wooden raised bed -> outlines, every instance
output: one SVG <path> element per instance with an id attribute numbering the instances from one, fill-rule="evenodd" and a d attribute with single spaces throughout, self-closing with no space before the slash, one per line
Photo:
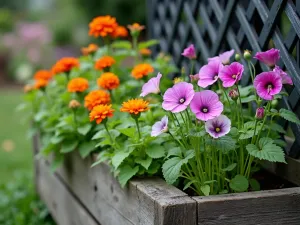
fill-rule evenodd
<path id="1" fill-rule="evenodd" d="M 51 175 L 48 162 L 42 159 L 35 159 L 37 188 L 38 192 L 49 208 L 52 215 L 59 225 L 166 225 L 212 225 L 216 224 L 225 225 L 257 225 L 280 224 L 298 225 L 300 220 L 300 187 L 276 190 L 203 197 L 191 197 L 180 190 L 167 184 L 160 178 L 135 179 L 129 182 L 128 188 L 122 189 L 117 181 L 110 172 L 109 166 L 102 164 L 93 168 L 89 168 L 93 161 L 93 157 L 82 160 L 77 152 L 67 154 L 63 167 Z"/>

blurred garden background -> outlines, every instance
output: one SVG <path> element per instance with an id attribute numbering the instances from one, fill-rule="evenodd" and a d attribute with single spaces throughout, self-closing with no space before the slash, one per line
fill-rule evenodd
<path id="1" fill-rule="evenodd" d="M 54 224 L 49 217 L 46 209 L 34 193 L 32 153 L 32 147 L 31 140 L 28 134 L 29 124 L 22 112 L 17 109 L 22 102 L 23 92 L 23 85 L 33 76 L 35 71 L 39 69 L 50 69 L 56 60 L 66 56 L 79 56 L 81 48 L 92 42 L 97 43 L 96 39 L 88 37 L 88 22 L 97 15 L 111 15 L 116 17 L 121 25 L 125 25 L 135 22 L 145 24 L 146 1 L 140 0 L 47 0 L 0 0 L 0 7 L 0 225 L 35 225 Z"/>

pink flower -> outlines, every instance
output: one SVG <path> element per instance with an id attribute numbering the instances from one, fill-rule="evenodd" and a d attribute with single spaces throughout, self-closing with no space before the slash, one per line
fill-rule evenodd
<path id="1" fill-rule="evenodd" d="M 236 100 L 239 96 L 239 94 L 237 88 L 230 90 L 228 96 L 229 94 L 229 96 L 232 100 Z"/>
<path id="2" fill-rule="evenodd" d="M 195 48 L 193 44 L 191 44 L 191 45 L 184 49 L 183 53 L 180 55 L 182 55 L 190 59 L 195 59 L 196 57 Z"/>
<path id="3" fill-rule="evenodd" d="M 230 59 L 233 54 L 234 54 L 234 50 L 232 48 L 232 50 L 224 52 L 224 53 L 219 54 L 219 56 L 211 57 L 213 58 L 208 58 L 208 62 L 215 60 L 217 60 L 221 62 L 222 64 L 226 65 L 230 63 Z"/>
<path id="4" fill-rule="evenodd" d="M 199 74 L 194 74 L 196 75 L 189 75 L 190 77 L 191 82 L 196 81 L 200 80 L 199 79 Z"/>
<path id="5" fill-rule="evenodd" d="M 225 115 L 221 115 L 219 116 L 207 121 L 205 124 L 205 129 L 207 133 L 214 138 L 218 138 L 223 136 L 229 133 L 231 127 L 231 123 L 230 119 L 226 116 Z"/>
<path id="6" fill-rule="evenodd" d="M 271 71 L 269 72 L 263 72 L 256 76 L 254 80 L 254 87 L 256 90 L 258 95 L 262 98 L 266 100 L 272 100 L 274 95 L 278 94 L 281 91 L 282 87 L 282 80 L 279 74 L 275 72 Z"/>
<path id="7" fill-rule="evenodd" d="M 142 90 L 142 94 L 141 92 L 140 96 L 144 97 L 149 94 L 152 93 L 156 94 L 160 93 L 160 87 L 159 89 L 160 82 L 160 78 L 161 80 L 162 74 L 160 73 L 158 73 L 156 77 L 151 78 L 148 82 L 143 85 Z"/>
<path id="8" fill-rule="evenodd" d="M 187 108 L 193 98 L 193 97 L 195 93 L 193 89 L 193 85 L 189 83 L 185 82 L 181 82 L 176 84 L 171 88 L 167 89 L 163 97 L 163 101 L 162 106 L 165 110 L 175 113 L 183 111 Z"/>
<path id="9" fill-rule="evenodd" d="M 282 84 L 288 84 L 293 85 L 293 82 L 290 76 L 279 67 L 280 66 L 275 65 L 275 68 L 272 70 L 277 73 L 281 76 L 282 80 Z"/>
<path id="10" fill-rule="evenodd" d="M 161 119 L 162 120 L 157 122 L 152 126 L 152 130 L 151 135 L 153 137 L 155 137 L 159 135 L 168 131 L 168 118 L 169 117 L 165 116 Z"/>
<path id="11" fill-rule="evenodd" d="M 269 66 L 270 67 L 274 67 L 279 59 L 280 59 L 280 50 L 272 48 L 272 49 L 269 50 L 264 52 L 257 52 L 255 56 L 253 57 L 260 61 Z"/>
<path id="12" fill-rule="evenodd" d="M 200 92 L 196 92 L 192 100 L 190 105 L 191 111 L 195 114 L 197 119 L 204 121 L 206 121 L 214 118 L 218 116 L 222 113 L 223 109 L 223 105 L 219 100 L 219 99 L 218 95 L 214 92 L 210 90 L 205 90 Z"/>
<path id="13" fill-rule="evenodd" d="M 237 62 L 233 62 L 233 63 L 229 65 L 224 67 L 220 72 L 219 74 L 219 78 L 223 81 L 223 86 L 226 87 L 230 87 L 236 84 L 241 78 L 244 71 L 244 66 L 241 64 Z"/>
<path id="14" fill-rule="evenodd" d="M 208 64 L 203 66 L 200 70 L 199 72 L 199 76 L 198 85 L 201 87 L 205 88 L 210 85 L 211 85 L 217 81 L 218 79 L 219 73 L 222 69 L 224 67 L 222 63 L 220 61 L 216 60 L 213 60 L 208 63 Z"/>
<path id="15" fill-rule="evenodd" d="M 260 108 L 257 108 L 255 117 L 258 119 L 263 119 L 264 117 L 264 108 L 262 107 L 258 107 Z"/>

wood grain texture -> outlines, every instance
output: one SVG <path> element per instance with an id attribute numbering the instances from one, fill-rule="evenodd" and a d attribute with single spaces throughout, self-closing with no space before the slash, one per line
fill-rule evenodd
<path id="1" fill-rule="evenodd" d="M 49 167 L 41 160 L 36 162 L 38 165 L 39 171 L 39 175 L 36 179 L 38 183 L 38 191 L 41 197 L 46 204 L 57 224 L 62 225 L 101 225 L 93 219 L 93 218 L 77 200 L 72 196 L 67 188 L 61 183 L 57 177 L 49 172 Z"/>
<path id="2" fill-rule="evenodd" d="M 198 225 L 274 225 L 284 225 L 282 224 L 296 225 L 300 225 L 300 216 L 299 212 L 300 208 L 300 188 L 287 188 L 289 189 L 253 192 L 249 193 L 233 194 L 205 197 L 193 197 L 198 203 Z"/>

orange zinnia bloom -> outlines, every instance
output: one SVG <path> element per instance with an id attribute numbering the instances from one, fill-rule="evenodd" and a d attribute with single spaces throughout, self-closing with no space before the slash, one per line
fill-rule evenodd
<path id="1" fill-rule="evenodd" d="M 102 104 L 106 104 L 110 103 L 110 94 L 105 91 L 101 90 L 93 90 L 87 95 L 86 95 L 84 100 L 85 100 L 84 106 L 89 110 L 91 110 L 96 106 Z"/>
<path id="2" fill-rule="evenodd" d="M 140 54 L 144 56 L 147 56 L 151 55 L 152 51 L 151 50 L 147 48 L 142 48 L 144 49 L 140 49 Z"/>
<path id="3" fill-rule="evenodd" d="M 145 26 L 141 25 L 137 23 L 133 23 L 135 24 L 129 25 L 127 26 L 130 31 L 133 32 L 138 31 L 139 32 L 143 30 L 144 28 L 145 30 Z"/>
<path id="4" fill-rule="evenodd" d="M 46 70 L 40 70 L 36 72 L 34 76 L 34 80 L 41 80 L 39 79 L 46 80 L 50 80 L 52 77 L 52 73 L 50 71 Z"/>
<path id="5" fill-rule="evenodd" d="M 48 81 L 47 80 L 39 79 L 40 80 L 36 80 L 34 85 L 34 89 L 39 89 L 44 88 L 48 85 Z"/>
<path id="6" fill-rule="evenodd" d="M 100 70 L 102 70 L 108 67 L 110 67 L 117 62 L 110 56 L 104 56 L 102 57 L 96 61 L 95 66 L 94 65 L 95 69 Z"/>
<path id="7" fill-rule="evenodd" d="M 108 73 L 103 73 L 97 80 L 97 82 L 98 86 L 108 90 L 111 90 L 117 88 L 119 86 L 120 82 L 119 78 L 113 73 L 107 72 Z"/>
<path id="8" fill-rule="evenodd" d="M 131 114 L 135 114 L 136 115 L 142 112 L 149 110 L 149 106 L 148 108 L 149 102 L 142 99 L 132 99 L 125 102 L 123 102 L 122 107 L 120 110 L 122 112 L 127 112 Z"/>
<path id="9" fill-rule="evenodd" d="M 154 68 L 149 64 L 145 63 L 146 64 L 139 64 L 134 67 L 131 73 L 134 78 L 136 79 L 140 79 L 144 77 L 145 76 L 146 76 L 151 73 L 154 72 Z"/>
<path id="10" fill-rule="evenodd" d="M 118 26 L 117 22 L 115 17 L 112 17 L 108 15 L 106 16 L 99 16 L 93 19 L 89 24 L 89 29 L 90 27 L 89 34 L 90 36 L 99 37 L 99 36 L 104 37 L 111 35 L 114 33 Z"/>
<path id="11" fill-rule="evenodd" d="M 95 44 L 92 43 L 87 46 L 89 47 L 85 47 L 81 48 L 81 51 L 83 55 L 88 55 L 97 51 L 98 47 L 96 44 Z"/>
<path id="12" fill-rule="evenodd" d="M 71 57 L 65 57 L 56 62 L 56 63 L 52 68 L 52 72 L 54 75 L 59 73 L 68 72 L 72 70 L 72 68 L 79 67 L 79 60 L 77 58 Z"/>
<path id="13" fill-rule="evenodd" d="M 88 80 L 84 78 L 78 77 L 79 78 L 74 78 L 69 81 L 68 84 L 67 89 L 68 87 L 68 92 L 82 92 L 86 90 L 87 88 L 88 90 L 89 85 Z"/>
<path id="14" fill-rule="evenodd" d="M 97 125 L 98 124 L 102 122 L 105 119 L 113 116 L 113 109 L 111 109 L 111 105 L 96 105 L 92 110 L 89 115 L 90 121 L 92 121 L 96 120 Z"/>
<path id="15" fill-rule="evenodd" d="M 113 34 L 112 33 L 112 37 L 116 38 L 119 37 L 126 37 L 128 36 L 128 32 L 126 28 L 123 26 L 118 26 L 115 30 Z"/>

